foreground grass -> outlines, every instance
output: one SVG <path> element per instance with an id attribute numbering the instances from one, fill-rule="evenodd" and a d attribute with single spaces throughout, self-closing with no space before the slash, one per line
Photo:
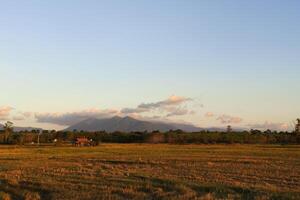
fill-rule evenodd
<path id="1" fill-rule="evenodd" d="M 300 146 L 224 145 L 161 145 L 139 144 L 104 144 L 97 147 L 86 147 L 82 148 L 68 147 L 24 147 L 0 146 L 0 199 L 114 199 L 300 199 Z"/>

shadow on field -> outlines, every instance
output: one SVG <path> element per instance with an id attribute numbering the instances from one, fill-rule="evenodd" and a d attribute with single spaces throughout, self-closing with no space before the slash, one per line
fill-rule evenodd
<path id="1" fill-rule="evenodd" d="M 93 192 L 90 196 L 81 197 L 80 199 L 167 199 L 165 200 L 174 199 L 205 199 L 209 200 L 222 199 L 244 199 L 248 200 L 267 199 L 276 199 L 280 200 L 289 199 L 299 199 L 299 194 L 280 193 L 276 193 L 269 191 L 262 191 L 254 189 L 248 189 L 240 187 L 217 185 L 202 185 L 194 183 L 181 181 L 180 182 L 167 179 L 149 177 L 142 175 L 134 174 L 130 174 L 126 177 L 120 177 L 109 179 L 107 179 L 105 190 L 95 192 L 92 187 L 88 190 L 81 188 L 81 190 L 64 191 L 67 193 L 74 192 L 80 196 L 82 194 L 86 194 L 86 192 Z M 42 185 L 38 183 L 21 181 L 16 184 L 14 183 L 10 183 L 6 180 L 1 180 L 0 178 L 0 199 L 5 199 L 1 195 L 6 194 L 10 196 L 7 200 L 13 199 L 16 200 L 26 199 L 24 200 L 49 200 L 53 198 L 54 193 L 59 191 L 54 190 L 52 191 L 44 189 Z M 79 198 L 73 197 L 74 200 Z M 54 191 L 53 195 L 50 194 Z"/>
<path id="2" fill-rule="evenodd" d="M 298 194 L 288 193 L 277 193 L 266 191 L 259 191 L 255 189 L 248 189 L 240 187 L 231 186 L 215 185 L 201 185 L 174 181 L 166 179 L 152 178 L 147 177 L 143 176 L 133 176 L 133 178 L 138 179 L 146 183 L 150 183 L 154 188 L 160 187 L 163 191 L 162 196 L 154 196 L 154 199 L 169 199 L 164 197 L 163 193 L 170 193 L 180 199 L 183 199 L 188 196 L 188 197 L 204 199 L 244 199 L 248 200 L 265 199 L 276 199 L 280 200 L 285 199 L 297 199 L 300 197 Z M 145 192 L 151 193 L 151 191 L 147 190 Z M 194 196 L 189 193 L 194 193 Z"/>
<path id="3" fill-rule="evenodd" d="M 226 199 L 230 197 L 232 197 L 242 199 L 246 199 L 253 200 L 263 196 L 270 196 L 266 194 L 264 195 L 263 193 L 255 191 L 256 190 L 251 190 L 239 187 L 235 187 L 215 186 L 201 185 L 203 186 L 195 185 L 194 185 L 190 187 L 195 190 L 199 196 L 204 196 L 208 194 L 212 194 L 216 199 Z"/>
<path id="4" fill-rule="evenodd" d="M 25 199 L 36 200 L 41 199 L 45 200 L 49 200 L 52 199 L 50 191 L 44 189 L 43 190 L 41 185 L 37 183 L 29 182 L 22 181 L 17 184 L 12 184 L 10 183 L 6 180 L 0 180 L 0 192 L 1 192 L 10 197 L 10 199 L 17 200 Z M 0 196 L 0 199 L 4 198 Z"/>

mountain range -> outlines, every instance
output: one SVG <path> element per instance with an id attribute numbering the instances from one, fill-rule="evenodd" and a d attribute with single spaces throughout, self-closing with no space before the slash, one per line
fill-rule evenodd
<path id="1" fill-rule="evenodd" d="M 187 124 L 169 123 L 144 121 L 135 119 L 127 116 L 123 118 L 116 116 L 115 117 L 106 119 L 101 119 L 91 118 L 78 123 L 71 126 L 64 130 L 71 131 L 76 130 L 80 131 L 81 130 L 93 132 L 91 131 L 97 131 L 116 132 L 114 131 L 129 132 L 139 131 L 141 132 L 146 131 L 151 132 L 157 130 L 164 132 L 168 131 L 172 129 L 173 130 L 179 129 L 190 132 L 199 131 L 203 129 Z"/>
<path id="2" fill-rule="evenodd" d="M 213 127 L 207 128 L 196 127 L 196 126 L 190 124 L 178 123 L 164 122 L 150 121 L 146 121 L 135 119 L 131 117 L 123 117 L 115 116 L 115 117 L 103 119 L 91 118 L 84 120 L 69 127 L 63 130 L 66 131 L 72 131 L 74 130 L 81 131 L 81 130 L 90 132 L 97 131 L 116 132 L 114 131 L 127 132 L 142 132 L 146 131 L 150 132 L 158 130 L 162 132 L 166 132 L 170 130 L 175 130 L 179 129 L 188 132 L 196 132 L 204 130 L 221 132 L 226 130 L 226 128 Z M 28 127 L 14 127 L 14 131 L 18 132 L 28 130 L 26 131 L 39 130 L 44 130 L 40 128 Z M 246 130 L 241 128 L 240 128 L 234 130 L 241 131 Z M 3 126 L 4 125 L 0 124 L 0 130 L 3 130 Z"/>

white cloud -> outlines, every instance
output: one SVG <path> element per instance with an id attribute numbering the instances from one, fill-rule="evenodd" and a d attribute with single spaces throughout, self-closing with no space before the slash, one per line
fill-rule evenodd
<path id="1" fill-rule="evenodd" d="M 31 112 L 22 112 L 21 114 L 26 118 L 27 118 L 31 117 L 33 113 Z"/>
<path id="2" fill-rule="evenodd" d="M 11 118 L 14 120 L 19 121 L 24 120 L 31 117 L 32 115 L 32 113 L 30 112 L 23 112 L 19 111 L 16 115 Z"/>
<path id="3" fill-rule="evenodd" d="M 274 123 L 266 121 L 265 123 L 259 124 L 248 124 L 248 126 L 252 129 L 267 130 L 267 129 L 272 130 L 286 131 L 289 130 L 290 126 L 286 123 Z"/>
<path id="4" fill-rule="evenodd" d="M 190 111 L 186 108 L 182 108 L 182 105 L 187 102 L 193 100 L 190 98 L 188 98 L 174 95 L 169 97 L 169 98 L 165 100 L 152 103 L 143 103 L 139 105 L 135 108 L 125 108 L 121 110 L 122 115 L 123 114 L 130 114 L 145 113 L 155 111 L 166 113 L 166 116 L 170 117 L 172 116 L 181 115 L 192 114 L 193 112 L 194 111 Z"/>
<path id="5" fill-rule="evenodd" d="M 0 108 L 0 120 L 7 120 L 9 118 L 10 114 L 13 109 L 12 107 L 8 106 L 3 106 L 1 107 Z"/>
<path id="6" fill-rule="evenodd" d="M 189 109 L 181 108 L 177 108 L 175 109 L 165 116 L 167 117 L 176 116 L 180 116 L 184 115 L 191 114 L 194 112 L 192 111 L 187 110 Z"/>
<path id="7" fill-rule="evenodd" d="M 25 117 L 21 115 L 16 115 L 18 116 L 13 116 L 12 120 L 13 118 L 13 120 L 18 121 L 25 120 Z"/>
<path id="8" fill-rule="evenodd" d="M 181 105 L 186 102 L 193 100 L 185 97 L 176 96 L 172 96 L 165 100 L 153 103 L 143 103 L 135 108 L 125 108 L 120 111 L 111 109 L 103 110 L 97 109 L 93 109 L 85 110 L 77 112 L 57 113 L 35 113 L 35 117 L 38 123 L 49 123 L 61 125 L 66 126 L 74 124 L 89 118 L 108 118 L 117 115 L 124 115 L 137 116 L 142 113 L 146 113 L 156 111 L 159 113 L 159 116 L 164 116 L 169 117 L 189 114 L 193 114 L 194 112 L 187 109 L 187 108 Z M 21 116 L 16 116 L 16 120 L 21 120 Z"/>
<path id="9" fill-rule="evenodd" d="M 111 117 L 120 113 L 116 110 L 110 109 L 103 110 L 95 108 L 90 109 L 77 112 L 57 113 L 35 113 L 35 117 L 37 121 L 37 122 L 44 123 L 49 123 L 61 125 L 65 126 L 74 124 L 89 118 L 106 118 Z"/>
<path id="10" fill-rule="evenodd" d="M 216 115 L 212 112 L 207 112 L 207 114 L 206 112 L 204 116 L 207 118 L 210 118 L 215 116 Z"/>
<path id="11" fill-rule="evenodd" d="M 216 119 L 219 121 L 223 124 L 229 124 L 233 123 L 236 124 L 241 123 L 243 119 L 239 117 L 229 116 L 231 115 L 225 115 L 225 114 L 220 116 Z"/>

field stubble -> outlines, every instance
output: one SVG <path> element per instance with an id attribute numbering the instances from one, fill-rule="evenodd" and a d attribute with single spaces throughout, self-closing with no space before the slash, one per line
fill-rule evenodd
<path id="1" fill-rule="evenodd" d="M 97 147 L 34 147 L 0 146 L 0 199 L 74 199 L 203 199 L 300 199 L 300 146 L 250 145 L 170 145 L 136 144 L 104 144 Z"/>

